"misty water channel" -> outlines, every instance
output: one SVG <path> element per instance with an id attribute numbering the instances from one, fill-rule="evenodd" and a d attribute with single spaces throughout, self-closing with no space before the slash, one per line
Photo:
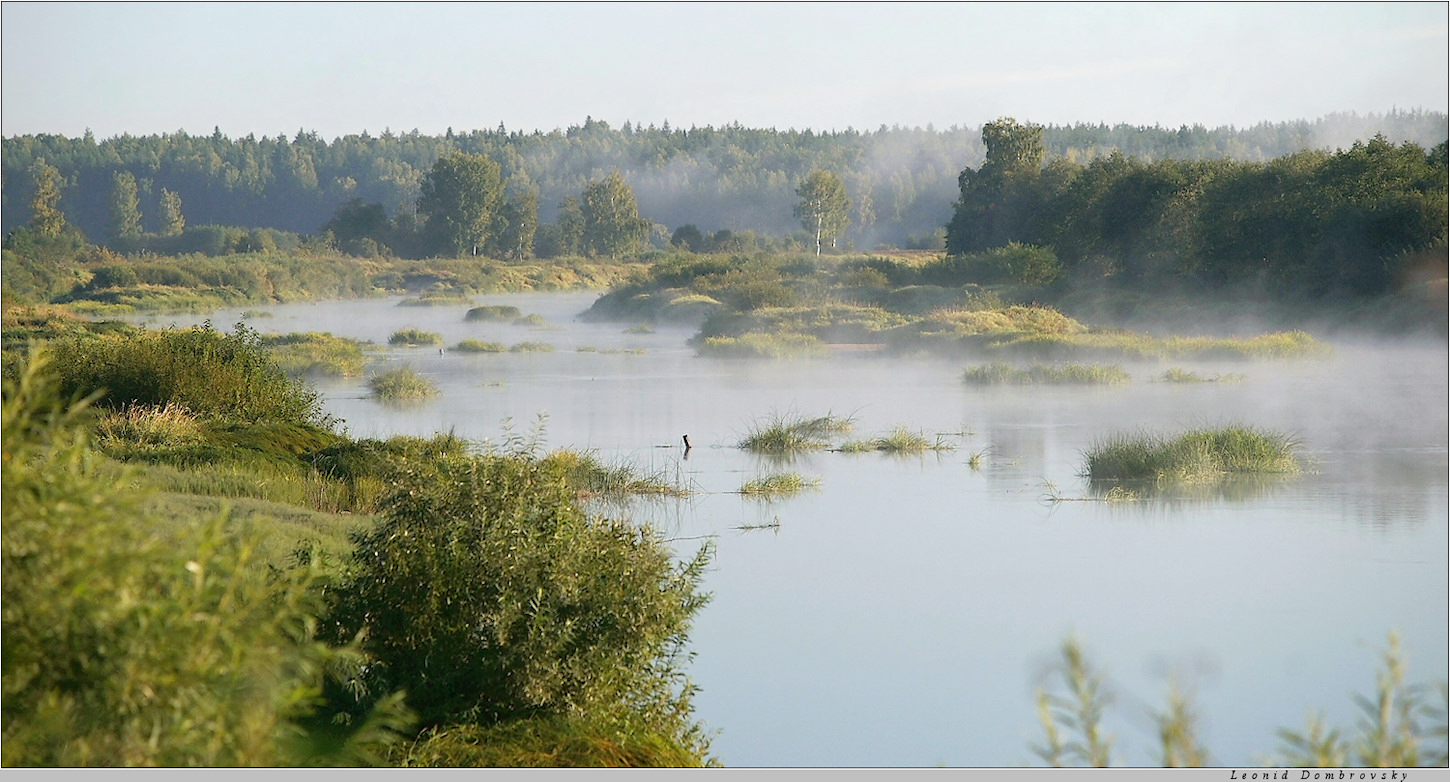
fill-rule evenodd
<path id="1" fill-rule="evenodd" d="M 716 735 L 712 752 L 729 766 L 1040 766 L 1029 745 L 1043 741 L 1033 695 L 1071 634 L 1108 676 L 1114 700 L 1106 716 L 1119 765 L 1154 765 L 1157 744 L 1148 710 L 1163 709 L 1173 676 L 1196 696 L 1202 741 L 1215 765 L 1252 764 L 1277 748 L 1276 727 L 1303 729 L 1312 710 L 1349 733 L 1360 714 L 1351 697 L 1372 692 L 1389 631 L 1400 633 L 1411 683 L 1441 681 L 1447 670 L 1447 369 L 1445 344 L 1335 343 L 1335 358 L 1286 362 L 1127 364 L 1134 382 L 1116 387 L 969 387 L 961 379 L 966 360 L 888 358 L 847 351 L 822 360 L 748 361 L 695 358 L 682 328 L 626 334 L 629 324 L 579 321 L 597 293 L 476 296 L 473 304 L 509 304 L 544 317 L 547 327 L 463 321 L 467 307 L 398 307 L 399 298 L 273 306 L 249 324 L 263 332 L 324 331 L 377 343 L 374 372 L 405 363 L 437 382 L 442 396 L 415 407 L 395 407 L 369 400 L 364 378 L 317 382 L 327 408 L 356 438 L 451 431 L 474 440 L 501 440 L 505 418 L 522 434 L 544 413 L 543 445 L 587 450 L 683 481 L 697 492 L 690 499 L 640 502 L 629 513 L 656 526 L 685 554 L 709 538 L 718 548 L 704 587 L 714 595 L 693 626 L 690 676 L 701 687 L 695 713 Z M 1099 437 L 1122 430 L 1172 431 L 1232 421 L 1294 433 L 1311 467 L 1295 478 L 1195 496 L 1114 503 L 1045 500 L 1047 482 L 1066 500 L 1092 496 L 1081 472 L 1083 452 Z M 946 438 L 957 450 L 909 457 L 817 451 L 782 466 L 734 447 L 754 420 L 791 412 L 854 415 L 856 438 L 884 434 L 897 425 Z M 547 342 L 554 353 L 467 354 L 386 346 L 389 334 L 406 326 L 441 333 L 446 341 Z M 736 494 L 744 481 L 781 470 L 821 479 L 818 489 L 771 503 Z M 1153 381 L 1167 366 L 1244 374 L 1242 383 L 1173 384 Z M 152 325 L 211 322 L 229 331 L 241 309 L 152 320 Z M 695 446 L 684 459 L 682 434 Z"/>

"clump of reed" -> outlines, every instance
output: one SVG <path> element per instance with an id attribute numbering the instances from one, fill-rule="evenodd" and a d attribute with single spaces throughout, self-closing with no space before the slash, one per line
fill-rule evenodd
<path id="1" fill-rule="evenodd" d="M 854 420 L 848 416 L 827 415 L 809 418 L 796 414 L 785 414 L 773 413 L 765 419 L 754 424 L 739 443 L 739 447 L 758 453 L 783 454 L 806 450 L 818 450 L 828 448 L 831 437 L 848 433 L 854 426 Z"/>
<path id="2" fill-rule="evenodd" d="M 464 317 L 465 321 L 512 321 L 522 316 L 521 311 L 517 307 L 506 305 L 484 305 L 468 310 Z"/>
<path id="3" fill-rule="evenodd" d="M 1295 454 L 1297 444 L 1290 435 L 1239 425 L 1231 425 L 1218 428 L 1194 429 L 1172 437 L 1150 433 L 1118 434 L 1110 436 L 1094 445 L 1085 455 L 1085 475 L 1094 481 L 1138 481 L 1157 483 L 1203 483 L 1236 474 L 1291 474 L 1299 471 L 1300 466 Z"/>
<path id="4" fill-rule="evenodd" d="M 968 368 L 964 374 L 964 380 L 972 385 L 1083 384 L 1124 384 L 1130 381 L 1130 375 L 1117 365 L 1071 363 L 1050 365 L 1036 364 L 1026 368 L 1020 368 L 1004 363 L 996 362 Z"/>
<path id="5" fill-rule="evenodd" d="M 1249 338 L 1189 337 L 1160 338 L 1138 333 L 1116 330 L 1097 330 L 1084 332 L 1028 334 L 985 344 L 986 348 L 1021 355 L 1086 356 L 1132 360 L 1278 360 L 1320 357 L 1332 354 L 1332 348 L 1302 331 L 1277 332 Z"/>
<path id="6" fill-rule="evenodd" d="M 508 351 L 508 347 L 501 343 L 486 341 L 472 338 L 468 338 L 460 341 L 450 349 L 455 352 L 474 353 L 500 353 Z"/>
<path id="7" fill-rule="evenodd" d="M 472 304 L 472 300 L 464 295 L 453 293 L 429 293 L 418 297 L 406 298 L 398 302 L 398 306 L 449 306 L 468 305 Z"/>
<path id="8" fill-rule="evenodd" d="M 797 473 L 779 473 L 765 476 L 745 482 L 738 491 L 741 495 L 770 499 L 798 494 L 809 488 L 817 488 L 821 482 L 819 477 L 808 478 Z"/>
<path id="9" fill-rule="evenodd" d="M 517 317 L 512 321 L 513 325 L 537 327 L 545 327 L 549 325 L 547 321 L 542 316 L 535 313 Z"/>
<path id="10" fill-rule="evenodd" d="M 512 345 L 509 349 L 510 352 L 518 353 L 527 352 L 553 352 L 554 348 L 551 344 L 532 341 L 524 341 Z"/>
<path id="11" fill-rule="evenodd" d="M 839 451 L 847 453 L 880 452 L 895 454 L 922 453 L 928 451 L 953 451 L 955 447 L 939 436 L 929 440 L 925 434 L 918 431 L 912 431 L 903 426 L 896 426 L 888 434 L 864 440 L 849 441 L 841 445 Z"/>
<path id="12" fill-rule="evenodd" d="M 1241 382 L 1246 379 L 1246 375 L 1235 373 L 1228 373 L 1211 376 L 1203 376 L 1186 369 L 1174 367 L 1167 370 L 1157 378 L 1161 382 L 1188 384 L 1216 382 Z"/>
<path id="13" fill-rule="evenodd" d="M 108 444 L 148 447 L 164 447 L 197 444 L 206 440 L 206 434 L 202 422 L 183 405 L 167 403 L 163 405 L 130 404 L 120 409 L 104 412 L 95 423 L 98 445 L 105 449 Z"/>
<path id="14" fill-rule="evenodd" d="M 420 375 L 409 367 L 404 366 L 384 372 L 371 378 L 368 383 L 374 397 L 384 401 L 415 401 L 429 399 L 438 395 L 439 391 L 436 385 L 430 380 Z"/>
<path id="15" fill-rule="evenodd" d="M 285 372 L 295 377 L 309 376 L 354 377 L 362 374 L 366 361 L 362 341 L 326 333 L 313 332 L 265 335 L 261 337 L 262 344 L 266 346 L 274 363 Z"/>
<path id="16" fill-rule="evenodd" d="M 388 344 L 413 346 L 424 345 L 437 345 L 443 343 L 443 337 L 439 334 L 414 328 L 408 328 L 391 333 Z"/>
<path id="17" fill-rule="evenodd" d="M 629 463 L 606 464 L 593 453 L 568 450 L 560 450 L 548 454 L 544 461 L 558 466 L 564 471 L 566 481 L 584 498 L 616 498 L 634 496 L 685 497 L 691 494 L 690 490 L 656 472 L 651 473 Z"/>
<path id="18" fill-rule="evenodd" d="M 786 358 L 822 356 L 829 352 L 824 342 L 811 335 L 784 333 L 778 334 L 749 333 L 736 337 L 719 336 L 706 338 L 697 344 L 696 351 L 699 356 L 725 358 Z"/>
<path id="19" fill-rule="evenodd" d="M 586 353 L 606 355 L 642 355 L 647 353 L 647 350 L 643 348 L 632 348 L 628 349 L 622 348 L 599 348 L 592 346 L 580 346 L 575 348 L 575 353 Z"/>

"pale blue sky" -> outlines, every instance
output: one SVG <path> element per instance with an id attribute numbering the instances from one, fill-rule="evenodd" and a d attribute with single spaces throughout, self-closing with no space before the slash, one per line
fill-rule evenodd
<path id="1" fill-rule="evenodd" d="M 118 135 L 172 132 L 275 135 L 313 129 L 326 138 L 358 132 L 495 128 L 550 130 L 582 123 L 587 114 L 617 127 L 624 122 L 824 129 L 975 125 L 1006 114 L 1030 122 L 1237 125 L 1315 117 L 1336 111 L 1447 110 L 1447 3 L 641 3 L 4 3 L 1 131 L 6 136 L 31 133 Z"/>

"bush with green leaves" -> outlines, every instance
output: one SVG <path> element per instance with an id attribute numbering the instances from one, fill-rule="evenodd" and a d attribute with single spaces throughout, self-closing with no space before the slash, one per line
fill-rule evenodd
<path id="1" fill-rule="evenodd" d="M 319 393 L 277 368 L 259 334 L 240 322 L 232 335 L 216 331 L 209 322 L 201 326 L 92 337 L 83 335 L 53 342 L 54 362 L 62 395 L 79 396 L 101 392 L 96 404 L 115 410 L 137 405 L 160 407 L 169 404 L 184 407 L 198 417 L 253 423 L 266 421 L 285 422 L 328 428 L 332 422 L 323 412 Z"/>
<path id="2" fill-rule="evenodd" d="M 3 718 L 3 766 L 260 766 L 377 763 L 386 744 L 410 729 L 411 720 L 397 695 L 385 694 L 346 727 L 320 712 L 325 678 L 361 661 L 352 645 L 327 646 L 313 638 L 322 571 L 315 567 L 272 571 L 256 560 L 254 539 L 227 534 L 225 516 L 171 529 L 151 516 L 129 473 L 105 470 L 86 442 L 86 403 L 64 404 L 42 348 L 15 379 L 6 379 L 3 408 L 3 517 L 0 546 L 3 557 Z"/>
<path id="3" fill-rule="evenodd" d="M 358 536 L 347 575 L 336 589 L 328 628 L 339 641 L 362 634 L 364 647 L 374 661 L 355 685 L 368 694 L 402 689 L 426 726 L 489 725 L 525 718 L 587 716 L 649 730 L 703 757 L 707 743 L 690 716 L 691 688 L 680 669 L 690 620 L 707 599 L 696 590 L 709 555 L 708 546 L 680 564 L 652 529 L 583 513 L 562 462 L 536 457 L 528 445 L 478 456 L 442 455 L 423 464 L 406 464 L 375 528 Z"/>

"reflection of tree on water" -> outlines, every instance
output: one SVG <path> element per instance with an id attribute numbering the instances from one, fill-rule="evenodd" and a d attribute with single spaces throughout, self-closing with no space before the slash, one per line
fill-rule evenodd
<path id="1" fill-rule="evenodd" d="M 1152 500 L 1161 504 L 1192 503 L 1216 500 L 1243 502 L 1263 498 L 1277 488 L 1285 485 L 1296 476 L 1281 474 L 1228 474 L 1215 480 L 1189 483 L 1169 481 L 1088 481 L 1088 488 L 1092 498 L 1108 501 Z"/>

